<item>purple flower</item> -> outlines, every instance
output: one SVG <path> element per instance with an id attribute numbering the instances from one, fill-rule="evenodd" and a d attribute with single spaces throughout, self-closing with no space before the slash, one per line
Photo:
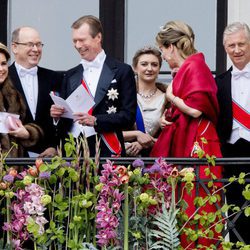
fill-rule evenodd
<path id="1" fill-rule="evenodd" d="M 157 159 L 156 159 L 154 164 L 152 166 L 143 169 L 143 173 L 148 173 L 152 174 L 155 173 L 159 173 L 162 177 L 166 178 L 170 175 L 173 168 L 174 167 L 170 164 L 166 163 L 165 159 L 164 161 L 161 157 Z"/>
<path id="2" fill-rule="evenodd" d="M 10 183 L 13 183 L 14 181 L 14 177 L 12 175 L 8 174 L 3 177 L 3 181 Z"/>
<path id="3" fill-rule="evenodd" d="M 39 177 L 39 178 L 44 179 L 49 179 L 51 175 L 51 172 L 40 172 Z"/>
<path id="4" fill-rule="evenodd" d="M 140 159 L 136 159 L 132 164 L 133 167 L 135 168 L 139 167 L 143 168 L 144 166 L 144 162 Z"/>
<path id="5" fill-rule="evenodd" d="M 61 165 L 64 167 L 70 167 L 71 166 L 71 162 L 66 162 Z"/>
<path id="6" fill-rule="evenodd" d="M 160 171 L 160 167 L 158 163 L 156 163 L 151 166 L 147 168 L 145 168 L 143 169 L 143 173 L 149 173 L 150 174 L 155 173 L 159 173 Z"/>

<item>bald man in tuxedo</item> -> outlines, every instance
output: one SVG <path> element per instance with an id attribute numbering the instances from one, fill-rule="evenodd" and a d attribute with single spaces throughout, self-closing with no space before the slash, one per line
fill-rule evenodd
<path id="1" fill-rule="evenodd" d="M 39 32 L 35 29 L 31 27 L 26 26 L 24 27 L 20 27 L 14 30 L 12 34 L 12 50 L 15 60 L 9 68 L 9 74 L 14 85 L 24 98 L 27 107 L 26 112 L 25 124 L 30 122 L 35 123 L 43 129 L 44 135 L 43 139 L 34 147 L 29 151 L 29 156 L 39 155 L 45 157 L 50 157 L 56 155 L 56 147 L 59 143 L 59 134 L 57 137 L 57 128 L 53 124 L 53 120 L 50 115 L 50 108 L 53 103 L 49 95 L 51 91 L 55 90 L 61 83 L 62 79 L 62 75 L 54 71 L 38 66 L 42 55 L 43 44 L 41 40 Z"/>

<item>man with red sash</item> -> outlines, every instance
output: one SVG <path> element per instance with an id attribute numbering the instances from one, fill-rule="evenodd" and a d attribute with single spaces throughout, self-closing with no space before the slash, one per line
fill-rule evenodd
<path id="1" fill-rule="evenodd" d="M 224 47 L 226 52 L 232 61 L 233 65 L 230 69 L 221 75 L 217 76 L 216 80 L 218 88 L 218 94 L 217 94 L 221 112 L 220 113 L 218 125 L 218 132 L 222 146 L 222 152 L 224 157 L 250 157 L 250 30 L 246 23 L 235 22 L 227 26 L 224 32 L 223 41 Z M 248 244 L 250 244 L 250 231 L 245 229 L 250 226 L 250 217 L 245 217 L 243 212 L 238 219 L 234 217 L 229 218 L 233 222 L 228 225 L 230 232 L 230 241 L 232 242 L 243 241 Z M 228 204 L 234 204 L 242 208 L 246 206 L 244 197 L 242 195 L 243 186 L 233 182 L 227 189 L 226 195 Z M 225 166 L 224 177 L 230 177 L 234 175 L 238 177 L 241 172 L 249 173 L 250 170 L 249 166 L 232 165 L 228 166 Z M 240 235 L 237 235 L 236 229 Z"/>
<path id="2" fill-rule="evenodd" d="M 86 130 L 91 135 L 87 137 L 91 157 L 95 156 L 96 150 L 96 133 L 100 141 L 100 156 L 107 157 L 124 155 L 125 150 L 122 131 L 133 125 L 135 121 L 136 107 L 136 87 L 134 74 L 132 68 L 128 65 L 118 61 L 106 55 L 102 47 L 103 30 L 99 19 L 93 16 L 90 15 L 81 17 L 72 24 L 72 36 L 74 45 L 81 57 L 81 62 L 78 66 L 66 71 L 60 94 L 65 100 L 81 83 L 95 103 L 94 107 L 88 111 L 75 113 L 75 120 L 73 125 L 73 129 L 80 124 L 81 133 L 86 135 Z M 64 110 L 56 105 L 52 105 L 51 110 L 51 116 L 58 119 L 63 114 Z"/>

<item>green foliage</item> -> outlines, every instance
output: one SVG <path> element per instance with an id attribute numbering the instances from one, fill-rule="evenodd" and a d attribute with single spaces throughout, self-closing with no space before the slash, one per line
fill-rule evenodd
<path id="1" fill-rule="evenodd" d="M 246 200 L 250 200 L 250 184 L 248 184 L 245 186 L 245 190 L 243 190 L 242 194 Z"/>
<path id="2" fill-rule="evenodd" d="M 46 189 L 46 195 L 51 195 L 51 202 L 46 203 L 49 223 L 45 226 L 45 231 L 41 236 L 37 222 L 32 219 L 28 220 L 27 230 L 32 235 L 32 239 L 36 245 L 37 250 L 49 249 L 50 245 L 54 249 L 97 250 L 95 237 L 96 233 L 95 223 L 96 215 L 95 207 L 99 197 L 99 192 L 106 186 L 99 182 L 98 169 L 98 158 L 93 161 L 88 157 L 88 149 L 83 153 L 82 149 L 86 146 L 83 139 L 76 142 L 71 135 L 65 145 L 66 157 L 72 157 L 70 162 L 67 162 L 59 156 L 54 157 L 50 163 L 45 162 L 39 166 L 39 172 L 51 172 L 49 180 L 41 180 L 37 177 L 29 176 L 24 180 L 15 180 L 15 188 L 0 189 L 0 202 L 9 199 L 14 201 L 16 188 L 24 189 L 28 183 L 38 183 Z M 172 175 L 166 180 L 172 187 L 172 202 L 169 208 L 164 201 L 162 192 L 143 188 L 149 184 L 151 176 L 147 174 L 142 175 L 139 168 L 132 170 L 130 165 L 128 169 L 129 181 L 128 185 L 129 209 L 129 249 L 180 249 L 180 235 L 185 234 L 188 240 L 196 244 L 197 249 L 205 249 L 203 245 L 198 245 L 199 238 L 214 238 L 216 233 L 221 233 L 224 228 L 224 218 L 221 216 L 230 211 L 236 214 L 242 210 L 238 207 L 231 204 L 224 204 L 221 209 L 215 212 L 205 212 L 201 209 L 208 204 L 213 205 L 221 201 L 220 192 L 223 188 L 215 187 L 216 176 L 212 173 L 211 166 L 215 166 L 216 158 L 205 154 L 201 147 L 196 152 L 199 158 L 206 157 L 209 166 L 204 170 L 208 180 L 204 184 L 211 193 L 204 197 L 197 197 L 193 200 L 197 210 L 189 217 L 185 212 L 187 205 L 184 199 L 176 200 L 176 186 L 181 183 L 184 191 L 190 193 L 196 184 L 195 175 L 192 171 L 187 171 L 181 178 L 177 169 L 177 175 Z M 249 247 L 240 242 L 236 244 L 226 242 L 221 238 L 221 244 L 224 250 L 234 249 L 249 250 Z M 119 220 L 118 239 L 124 239 L 124 205 L 119 214 Z M 8 172 L 8 166 L 3 165 L 7 154 L 1 155 L 0 180 L 3 184 L 2 177 Z M 229 182 L 237 182 L 243 186 L 248 174 L 242 173 L 238 177 L 232 176 Z M 246 200 L 250 200 L 250 184 L 246 184 L 242 194 Z M 0 239 L 0 249 L 8 250 L 13 248 L 2 239 Z M 110 245 L 104 248 L 108 250 L 114 250 L 123 249 L 123 246 L 115 247 Z M 157 213 L 151 216 L 149 212 L 152 206 L 158 207 Z M 5 206 L 1 211 L 1 216 L 6 217 L 9 211 Z M 243 208 L 245 216 L 250 216 L 250 206 Z M 203 138 L 201 143 L 206 144 L 207 140 Z M 217 249 L 212 244 L 208 249 Z M 79 159 L 83 159 L 82 164 Z M 198 228 L 199 224 L 203 228 Z"/>
<path id="3" fill-rule="evenodd" d="M 153 228 L 151 227 L 149 232 L 149 236 L 150 240 L 149 249 L 161 249 L 172 250 L 176 249 L 180 245 L 179 234 L 177 227 L 177 221 L 176 216 L 179 210 L 180 209 L 171 210 L 173 209 L 167 209 L 164 203 L 162 203 L 162 213 L 158 212 L 157 214 L 153 216 L 153 220 L 151 221 L 151 225 L 155 227 Z"/>

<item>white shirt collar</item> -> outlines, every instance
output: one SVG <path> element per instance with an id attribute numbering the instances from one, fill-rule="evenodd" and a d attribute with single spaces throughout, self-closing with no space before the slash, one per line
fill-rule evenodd
<path id="1" fill-rule="evenodd" d="M 33 67 L 28 69 L 26 68 L 25 68 L 16 62 L 15 61 L 15 66 L 17 70 L 18 75 L 20 75 L 20 71 L 23 71 L 21 70 L 25 71 L 36 70 L 37 72 L 38 68 L 39 67 L 35 66 Z"/>
<path id="2" fill-rule="evenodd" d="M 249 63 L 241 70 L 240 70 L 236 67 L 233 65 L 232 68 L 232 74 L 236 73 L 237 71 L 237 73 L 240 72 L 249 72 L 250 74 L 250 63 Z"/>
<path id="3" fill-rule="evenodd" d="M 83 65 L 84 69 L 88 68 L 93 67 L 99 68 L 102 67 L 104 62 L 106 58 L 106 55 L 103 49 L 95 58 L 93 61 L 88 61 L 84 59 L 82 59 L 80 63 Z"/>

